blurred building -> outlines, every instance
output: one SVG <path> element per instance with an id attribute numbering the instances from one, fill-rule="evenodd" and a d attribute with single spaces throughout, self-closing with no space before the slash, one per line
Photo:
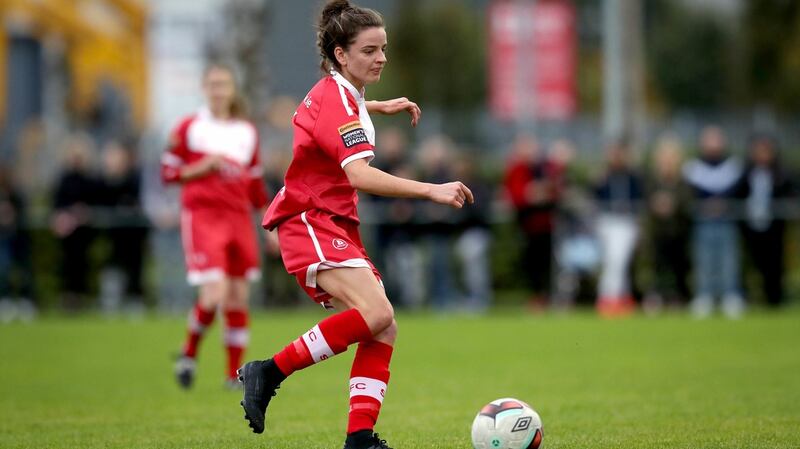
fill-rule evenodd
<path id="1" fill-rule="evenodd" d="M 15 155 L 18 135 L 33 123 L 41 123 L 43 132 L 50 135 L 77 122 L 83 127 L 96 132 L 117 132 L 121 128 L 141 128 L 146 117 L 147 63 L 145 44 L 147 10 L 143 2 L 136 0 L 38 0 L 4 0 L 0 5 L 0 129 L 3 137 L 0 141 L 0 156 L 5 160 Z"/>

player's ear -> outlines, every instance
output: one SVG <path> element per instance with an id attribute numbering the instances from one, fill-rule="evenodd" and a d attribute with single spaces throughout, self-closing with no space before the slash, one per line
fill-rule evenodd
<path id="1" fill-rule="evenodd" d="M 347 65 L 346 63 L 347 61 L 345 50 L 342 47 L 338 46 L 334 49 L 334 56 L 335 56 L 340 67 L 343 67 Z"/>

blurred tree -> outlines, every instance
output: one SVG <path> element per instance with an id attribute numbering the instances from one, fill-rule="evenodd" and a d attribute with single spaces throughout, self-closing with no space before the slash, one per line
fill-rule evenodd
<path id="1" fill-rule="evenodd" d="M 715 109 L 729 105 L 734 100 L 732 79 L 729 75 L 729 60 L 730 38 L 724 26 L 706 11 L 688 8 L 679 2 L 664 0 L 653 0 L 645 3 L 645 30 L 647 67 L 652 87 L 657 90 L 656 94 L 672 108 Z"/>
<path id="2" fill-rule="evenodd" d="M 442 118 L 442 131 L 457 133 L 464 131 L 464 119 L 476 113 L 486 102 L 485 29 L 482 17 L 476 9 L 454 0 L 447 0 L 439 2 L 423 2 L 419 0 L 407 0 L 402 3 L 393 21 L 387 25 L 389 36 L 388 55 L 389 63 L 382 82 L 371 89 L 373 97 L 388 97 L 400 94 L 410 97 L 425 107 L 437 109 L 447 113 Z"/>
<path id="3" fill-rule="evenodd" d="M 752 100 L 758 103 L 764 103 L 781 110 L 792 112 L 800 112 L 800 46 L 800 2 L 793 0 L 751 0 L 746 2 L 743 18 L 745 45 L 748 52 L 749 80 L 753 96 Z"/>
<path id="4" fill-rule="evenodd" d="M 600 114 L 602 107 L 603 73 L 601 4 L 596 0 L 574 0 L 577 13 L 578 49 L 577 81 L 578 85 L 578 103 L 583 113 Z"/>

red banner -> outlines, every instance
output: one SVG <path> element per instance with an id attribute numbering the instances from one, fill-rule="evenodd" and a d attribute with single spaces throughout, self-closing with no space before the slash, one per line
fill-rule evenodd
<path id="1" fill-rule="evenodd" d="M 569 0 L 494 0 L 489 7 L 489 52 L 490 106 L 493 114 L 499 119 L 521 121 L 532 119 L 565 120 L 573 117 L 577 109 L 577 98 L 575 85 L 576 69 L 576 20 L 574 7 Z"/>

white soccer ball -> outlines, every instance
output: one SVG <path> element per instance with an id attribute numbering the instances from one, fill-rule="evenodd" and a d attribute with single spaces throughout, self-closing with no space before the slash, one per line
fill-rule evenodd
<path id="1" fill-rule="evenodd" d="M 540 417 L 536 411 L 524 402 L 513 398 L 502 398 L 491 402 L 482 408 L 474 420 L 472 426 L 472 441 L 474 449 L 537 449 L 541 447 L 543 437 L 542 422 Z"/>

